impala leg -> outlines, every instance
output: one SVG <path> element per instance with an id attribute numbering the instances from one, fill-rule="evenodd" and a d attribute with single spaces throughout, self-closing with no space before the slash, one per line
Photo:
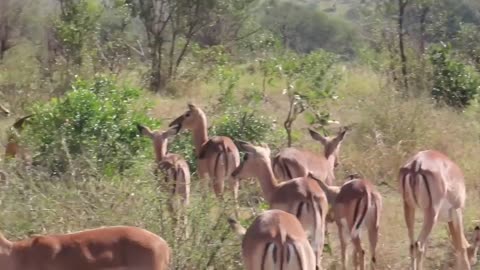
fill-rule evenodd
<path id="1" fill-rule="evenodd" d="M 368 233 L 370 246 L 371 260 L 370 269 L 375 269 L 376 259 L 376 248 L 378 240 L 378 235 L 379 227 L 375 225 L 373 225 L 368 228 Z"/>
<path id="2" fill-rule="evenodd" d="M 346 270 L 347 269 L 346 264 L 347 266 L 347 250 L 348 246 L 347 239 L 348 239 L 345 234 L 346 228 L 344 228 L 344 226 L 341 222 L 337 222 L 338 231 L 340 243 L 341 251 L 341 256 L 342 270 Z"/>
<path id="3" fill-rule="evenodd" d="M 416 260 L 415 247 L 414 232 L 415 212 L 415 208 L 411 206 L 405 201 L 404 202 L 404 216 L 408 232 L 408 236 L 410 241 L 410 255 L 411 261 L 410 265 L 412 270 L 416 270 Z"/>
<path id="4" fill-rule="evenodd" d="M 238 199 L 238 195 L 240 183 L 239 179 L 237 178 L 230 177 L 229 179 L 229 183 L 230 183 L 233 195 L 235 211 L 236 218 L 239 218 L 239 210 Z"/>
<path id="5" fill-rule="evenodd" d="M 420 233 L 417 241 L 414 246 L 417 259 L 417 270 L 423 270 L 423 262 L 425 255 L 426 246 L 426 242 L 432 230 L 434 225 L 437 221 L 438 215 L 438 210 L 431 207 L 429 207 L 424 210 L 424 221 L 422 229 Z"/>
<path id="6" fill-rule="evenodd" d="M 451 212 L 452 220 L 449 224 L 450 233 L 451 233 L 456 255 L 456 264 L 455 269 L 460 270 L 470 270 L 471 268 L 469 261 L 467 249 L 469 245 L 468 241 L 465 238 L 463 226 L 463 215 L 460 209 L 452 209 Z"/>
<path id="7" fill-rule="evenodd" d="M 352 241 L 354 248 L 353 254 L 354 254 L 353 258 L 354 264 L 354 269 L 358 270 L 356 269 L 364 270 L 365 265 L 364 260 L 365 251 L 363 250 L 359 236 L 358 236 L 352 239 Z"/>

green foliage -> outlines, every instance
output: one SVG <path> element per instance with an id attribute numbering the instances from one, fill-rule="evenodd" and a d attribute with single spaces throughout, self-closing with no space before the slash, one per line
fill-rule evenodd
<path id="1" fill-rule="evenodd" d="M 263 26 L 278 35 L 283 42 L 284 46 L 298 52 L 307 53 L 320 48 L 333 52 L 351 55 L 354 53 L 354 47 L 359 40 L 354 27 L 346 21 L 339 18 L 330 17 L 326 14 L 311 7 L 291 1 L 271 1 L 270 5 L 265 8 L 265 13 L 262 18 L 261 22 Z"/>
<path id="2" fill-rule="evenodd" d="M 82 64 L 82 51 L 84 47 L 89 41 L 96 29 L 97 23 L 102 11 L 97 1 L 91 0 L 60 0 L 62 8 L 60 18 L 55 23 L 55 28 L 58 39 L 63 45 L 65 49 L 65 57 L 72 60 L 75 64 L 79 65 Z"/>
<path id="3" fill-rule="evenodd" d="M 139 103 L 141 90 L 134 88 L 116 86 L 114 82 L 104 77 L 98 77 L 91 81 L 77 80 L 72 86 L 72 90 L 62 98 L 53 100 L 44 104 L 38 104 L 34 107 L 35 119 L 26 131 L 28 142 L 39 155 L 39 162 L 47 166 L 54 172 L 64 172 L 71 168 L 67 168 L 77 159 L 85 160 L 85 164 L 96 163 L 92 168 L 97 168 L 104 173 L 111 173 L 118 170 L 122 170 L 130 166 L 135 158 L 141 154 L 147 143 L 143 140 L 137 140 L 138 134 L 135 124 L 140 123 L 151 126 L 155 125 L 154 121 L 147 117 L 145 113 L 148 106 L 146 102 Z"/>
<path id="4" fill-rule="evenodd" d="M 480 89 L 480 75 L 475 72 L 473 68 L 465 64 L 456 58 L 450 46 L 441 44 L 433 47 L 430 52 L 430 57 L 433 67 L 433 84 L 432 95 L 438 102 L 444 102 L 448 105 L 457 108 L 463 108 L 468 106 L 478 93 Z"/>

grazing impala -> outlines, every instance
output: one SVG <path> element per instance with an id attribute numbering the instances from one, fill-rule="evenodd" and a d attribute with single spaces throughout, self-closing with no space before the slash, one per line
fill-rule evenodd
<path id="1" fill-rule="evenodd" d="M 308 235 L 316 257 L 316 265 L 320 270 L 324 242 L 325 226 L 325 222 L 328 206 L 327 198 L 317 182 L 309 177 L 302 177 L 278 183 L 272 170 L 270 156 L 270 149 L 267 147 L 254 146 L 248 143 L 238 141 L 239 147 L 246 152 L 244 160 L 236 170 L 232 174 L 232 176 L 244 178 L 249 177 L 254 177 L 258 178 L 265 198 L 269 204 L 271 209 L 279 209 L 295 215 L 299 220 Z"/>
<path id="2" fill-rule="evenodd" d="M 283 149 L 274 157 L 272 166 L 276 177 L 282 180 L 287 180 L 299 177 L 306 177 L 310 172 L 320 179 L 328 184 L 332 184 L 335 178 L 334 173 L 334 168 L 339 164 L 339 150 L 342 142 L 347 131 L 347 128 L 342 128 L 336 137 L 325 137 L 310 128 L 309 133 L 313 139 L 319 141 L 324 147 L 324 151 L 323 155 L 319 155 L 312 152 L 291 147 Z"/>
<path id="3" fill-rule="evenodd" d="M 177 127 L 171 128 L 163 132 L 156 130 L 152 131 L 148 127 L 138 124 L 137 127 L 141 134 L 151 139 L 152 139 L 157 165 L 157 169 L 161 169 L 164 173 L 165 177 L 165 182 L 173 181 L 173 188 L 172 193 L 182 197 L 183 205 L 188 205 L 190 192 L 190 172 L 188 164 L 183 157 L 177 154 L 167 153 L 168 138 L 175 135 L 177 132 Z"/>
<path id="4" fill-rule="evenodd" d="M 19 145 L 19 135 L 22 130 L 24 125 L 27 120 L 28 119 L 33 116 L 32 114 L 23 117 L 17 120 L 8 131 L 8 141 L 5 150 L 5 157 L 8 158 L 14 158 L 18 156 L 22 158 L 24 160 L 28 162 L 29 157 L 25 148 Z"/>
<path id="5" fill-rule="evenodd" d="M 415 156 L 414 156 L 400 169 L 399 176 L 399 186 L 404 202 L 404 212 L 410 243 L 411 269 L 421 270 L 426 249 L 426 242 L 434 226 L 438 220 L 447 221 L 450 234 L 456 254 L 456 269 L 468 270 L 471 269 L 471 264 L 476 261 L 476 252 L 479 243 L 475 241 L 474 245 L 470 246 L 464 235 L 463 220 L 463 216 L 462 212 L 465 205 L 466 195 L 466 191 L 463 172 L 455 163 L 442 153 L 433 150 L 419 151 Z M 418 238 L 415 242 L 414 237 L 414 232 L 415 210 L 417 207 L 423 211 L 423 226 Z M 475 233 L 478 234 L 478 228 Z"/>
<path id="6" fill-rule="evenodd" d="M 193 138 L 197 160 L 197 167 L 200 178 L 205 180 L 209 177 L 213 182 L 213 187 L 217 196 L 221 196 L 224 190 L 224 183 L 226 179 L 228 180 L 232 172 L 240 164 L 240 158 L 238 150 L 232 139 L 222 136 L 215 136 L 208 139 L 207 128 L 207 119 L 205 113 L 198 107 L 192 104 L 188 104 L 188 110 L 174 121 L 170 123 L 169 127 L 176 127 L 177 133 L 183 130 L 192 130 Z M 239 183 L 237 179 L 232 179 L 232 186 L 235 202 L 238 196 Z"/>
<path id="7" fill-rule="evenodd" d="M 378 239 L 379 224 L 382 207 L 382 200 L 381 195 L 377 192 L 372 184 L 368 180 L 352 176 L 350 180 L 344 183 L 341 187 L 337 186 L 330 186 L 318 179 L 317 180 L 327 196 L 329 203 L 331 204 L 338 230 L 341 247 L 341 252 L 342 266 L 344 270 L 346 269 L 347 261 L 346 255 L 348 243 L 351 240 L 354 246 L 353 259 L 354 269 L 359 269 L 363 270 L 365 266 L 364 259 L 364 251 L 361 245 L 360 236 L 360 231 L 366 226 L 369 238 L 371 257 L 371 261 L 370 268 L 374 270 L 376 261 L 376 247 Z M 311 173 L 311 178 L 316 178 Z"/>
<path id="8" fill-rule="evenodd" d="M 302 227 L 297 218 L 293 215 L 284 211 L 275 209 L 265 211 L 256 218 L 246 232 L 244 228 L 233 219 L 229 219 L 229 223 L 234 231 L 243 237 L 242 244 L 242 254 L 244 265 L 246 270 L 275 270 L 279 269 L 288 270 L 315 270 L 315 256 Z"/>
<path id="9" fill-rule="evenodd" d="M 108 269 L 137 270 L 168 270 L 171 253 L 167 243 L 161 237 L 146 230 L 134 227 L 120 226 L 114 227 L 105 227 L 68 234 L 37 236 L 24 240 L 13 242 L 6 239 L 0 234 L 0 269 L 5 270 L 102 270 Z"/>

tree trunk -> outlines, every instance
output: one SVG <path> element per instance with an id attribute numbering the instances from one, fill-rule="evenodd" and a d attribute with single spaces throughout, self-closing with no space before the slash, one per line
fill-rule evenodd
<path id="1" fill-rule="evenodd" d="M 405 10 L 408 4 L 408 0 L 398 0 L 399 7 L 398 22 L 398 33 L 399 45 L 401 64 L 401 69 L 403 78 L 403 82 L 405 90 L 408 94 L 409 85 L 408 87 L 408 81 L 407 74 L 408 76 L 407 63 L 407 59 L 405 51 L 404 40 L 404 20 Z"/>
<path id="2" fill-rule="evenodd" d="M 153 42 L 153 46 L 151 46 L 151 71 L 150 86 L 150 90 L 154 92 L 160 92 L 165 85 L 165 80 L 163 76 L 162 69 L 162 61 L 163 39 L 160 37 L 153 37 L 154 41 Z"/>

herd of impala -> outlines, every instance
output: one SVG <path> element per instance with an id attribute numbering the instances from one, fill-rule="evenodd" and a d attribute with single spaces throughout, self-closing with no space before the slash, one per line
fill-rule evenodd
<path id="1" fill-rule="evenodd" d="M 189 103 L 187 111 L 170 123 L 167 131 L 152 130 L 140 123 L 137 127 L 140 133 L 153 141 L 157 167 L 174 187 L 171 192 L 181 199 L 181 207 L 188 207 L 190 192 L 190 170 L 184 157 L 167 151 L 167 140 L 185 129 L 192 132 L 199 178 L 207 185 L 210 178 L 216 196 L 222 197 L 225 181 L 231 185 L 236 205 L 240 179 L 248 177 L 257 178 L 270 209 L 259 214 L 247 230 L 232 218 L 228 219 L 230 227 L 242 237 L 242 251 L 244 266 L 247 270 L 308 270 L 321 269 L 327 222 L 336 222 L 340 241 L 342 270 L 347 268 L 347 246 L 351 243 L 354 249 L 350 258 L 355 269 L 365 269 L 365 252 L 360 241 L 361 230 L 366 228 L 370 246 L 370 268 L 374 270 L 376 263 L 376 246 L 378 241 L 380 218 L 382 210 L 382 196 L 368 179 L 351 174 L 341 186 L 335 185 L 334 170 L 338 163 L 339 148 L 348 130 L 342 129 L 335 137 L 325 137 L 310 129 L 310 136 L 323 145 L 323 155 L 296 148 L 285 148 L 272 158 L 268 145 L 257 145 L 221 136 L 208 137 L 206 114 L 198 107 Z M 170 268 L 171 251 L 167 243 L 159 236 L 140 228 L 124 226 L 112 226 L 67 234 L 35 236 L 21 241 L 11 242 L 0 234 L 0 270 L 162 270 Z M 426 150 L 417 153 L 400 168 L 398 180 L 410 244 L 411 269 L 421 270 L 425 256 L 427 240 L 435 224 L 439 221 L 447 222 L 456 257 L 455 270 L 469 270 L 476 261 L 477 251 L 480 245 L 480 227 L 475 227 L 473 241 L 470 245 L 464 234 L 462 211 L 465 206 L 466 192 L 463 173 L 457 165 L 441 152 Z M 423 226 L 417 240 L 414 235 L 415 213 L 417 209 L 423 212 Z M 20 148 L 17 141 L 10 139 L 5 155 L 16 156 Z M 15 130 L 19 130 L 25 118 L 16 122 Z M 1 105 L 0 110 L 5 116 L 10 113 Z M 246 152 L 242 162 L 239 151 Z M 7 174 L 0 173 L 4 181 Z"/>

